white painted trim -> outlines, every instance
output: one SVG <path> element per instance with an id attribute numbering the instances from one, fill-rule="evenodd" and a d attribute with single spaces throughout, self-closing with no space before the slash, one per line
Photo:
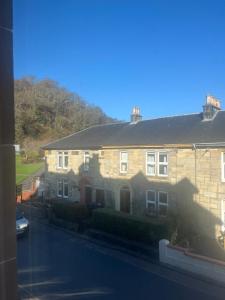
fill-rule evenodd
<path id="1" fill-rule="evenodd" d="M 58 180 L 57 181 L 57 197 L 64 199 L 65 197 L 65 199 L 69 198 L 69 181 L 65 179 L 60 179 Z M 68 186 L 68 196 L 65 195 L 64 190 L 64 183 L 66 182 Z M 59 186 L 60 182 L 62 185 L 62 195 L 59 194 Z"/>
<path id="2" fill-rule="evenodd" d="M 128 151 L 120 151 L 120 173 L 125 174 L 127 174 L 128 170 Z M 126 163 L 127 165 L 127 170 L 125 171 L 123 171 L 121 167 L 122 163 Z M 126 161 L 122 160 L 122 153 L 126 153 L 127 155 L 127 160 Z"/>
<path id="3" fill-rule="evenodd" d="M 158 208 L 157 206 L 158 211 L 158 215 L 162 217 L 166 217 L 168 215 L 168 211 L 169 201 L 168 192 L 162 191 L 158 191 L 158 202 L 157 200 Z M 167 212 L 165 216 L 164 215 L 160 215 L 159 212 L 159 206 L 166 206 L 167 208 Z M 167 203 L 164 203 L 160 202 L 159 198 L 160 193 L 162 194 L 166 194 L 167 198 Z"/>
<path id="4" fill-rule="evenodd" d="M 57 197 L 63 198 L 63 181 L 61 180 L 57 180 Z M 62 185 L 62 195 L 59 194 L 59 186 L 60 182 Z"/>
<path id="5" fill-rule="evenodd" d="M 67 198 L 65 199 L 69 198 L 69 181 L 67 180 L 63 180 L 63 198 Z M 68 196 L 66 196 L 64 191 L 64 187 L 65 181 L 67 183 L 68 187 Z"/>
<path id="6" fill-rule="evenodd" d="M 157 165 L 157 152 L 151 151 L 146 151 L 146 174 L 148 176 L 156 176 L 157 170 L 156 171 Z M 148 158 L 148 154 L 153 154 L 155 158 L 155 159 L 154 163 L 148 163 L 148 159 L 147 158 Z M 148 165 L 154 165 L 155 169 L 155 170 L 154 174 L 152 174 L 148 173 Z"/>
<path id="7" fill-rule="evenodd" d="M 57 151 L 57 153 L 56 157 L 57 163 L 56 162 L 57 169 L 60 169 L 67 170 L 69 165 L 69 155 L 69 151 Z M 59 159 L 60 155 L 62 158 L 62 166 L 59 166 Z M 68 164 L 65 168 L 65 157 L 67 156 L 68 158 Z M 65 153 L 68 153 L 68 154 L 65 155 Z"/>
<path id="8" fill-rule="evenodd" d="M 158 203 L 157 196 L 157 192 L 155 190 L 149 189 L 150 190 L 146 190 L 146 209 L 148 209 L 148 203 L 154 204 L 155 208 L 155 214 L 157 214 L 157 201 Z M 155 201 L 152 201 L 148 199 L 148 192 L 153 192 L 154 194 Z"/>
<path id="9" fill-rule="evenodd" d="M 157 173 L 159 177 L 168 177 L 168 157 L 169 159 L 168 154 L 166 151 L 159 151 L 157 154 L 157 171 L 158 171 Z M 159 167 L 160 165 L 167 166 L 167 174 L 160 174 L 159 171 Z M 167 156 L 167 160 L 166 164 L 165 162 L 160 162 L 159 159 L 160 154 L 163 154 Z"/>

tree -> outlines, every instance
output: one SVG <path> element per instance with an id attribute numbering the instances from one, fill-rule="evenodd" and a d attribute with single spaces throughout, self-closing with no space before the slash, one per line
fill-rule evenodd
<path id="1" fill-rule="evenodd" d="M 115 122 L 115 120 L 107 116 L 99 107 L 89 104 L 77 94 L 70 92 L 64 88 L 60 87 L 58 83 L 50 79 L 38 80 L 34 77 L 30 76 L 15 81 L 15 114 L 16 120 L 15 124 L 16 138 L 16 143 L 21 144 L 26 150 L 33 139 L 37 148 L 41 145 L 43 140 L 48 142 L 61 137 L 68 135 L 93 125 L 109 123 Z"/>

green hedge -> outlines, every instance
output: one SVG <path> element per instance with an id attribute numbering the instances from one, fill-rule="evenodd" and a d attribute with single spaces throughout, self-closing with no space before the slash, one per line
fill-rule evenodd
<path id="1" fill-rule="evenodd" d="M 78 222 L 87 218 L 90 216 L 90 212 L 86 205 L 78 203 L 68 202 L 62 201 L 52 202 L 52 210 L 56 217 L 63 219 L 70 222 Z"/>
<path id="2" fill-rule="evenodd" d="M 156 244 L 161 239 L 165 238 L 170 240 L 171 232 L 170 225 L 168 220 L 162 220 L 144 217 L 138 217 L 134 216 L 124 213 L 104 208 L 100 208 L 93 211 L 91 222 L 91 227 L 108 233 L 117 235 L 121 237 L 136 241 L 141 242 L 152 244 Z"/>

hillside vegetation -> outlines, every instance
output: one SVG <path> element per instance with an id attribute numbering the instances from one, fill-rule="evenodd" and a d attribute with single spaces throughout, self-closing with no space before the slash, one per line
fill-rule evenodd
<path id="1" fill-rule="evenodd" d="M 40 162 L 33 163 L 29 164 L 30 163 L 23 164 L 20 156 L 16 156 L 16 184 L 20 184 L 21 183 L 27 178 L 31 175 L 38 171 L 39 170 L 44 167 L 44 163 L 40 161 Z"/>
<path id="2" fill-rule="evenodd" d="M 15 81 L 15 103 L 16 143 L 20 144 L 24 150 L 24 155 L 27 159 L 30 156 L 34 157 L 37 153 L 40 146 L 56 139 L 78 131 L 93 125 L 113 122 L 114 120 L 106 115 L 101 108 L 89 104 L 77 94 L 70 92 L 64 88 L 60 87 L 58 83 L 50 79 L 38 80 L 33 77 L 27 77 Z"/>

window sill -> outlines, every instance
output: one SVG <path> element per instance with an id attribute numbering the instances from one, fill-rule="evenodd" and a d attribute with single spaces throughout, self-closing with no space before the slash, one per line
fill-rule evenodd
<path id="1" fill-rule="evenodd" d="M 68 168 L 61 168 L 57 167 L 56 170 L 57 171 L 68 171 Z"/>
<path id="2" fill-rule="evenodd" d="M 156 181 L 160 181 L 158 180 L 165 181 L 169 181 L 170 177 L 169 179 L 169 176 L 164 176 L 154 175 L 156 176 L 150 175 L 146 175 L 146 177 L 150 179 L 150 178 Z"/>

